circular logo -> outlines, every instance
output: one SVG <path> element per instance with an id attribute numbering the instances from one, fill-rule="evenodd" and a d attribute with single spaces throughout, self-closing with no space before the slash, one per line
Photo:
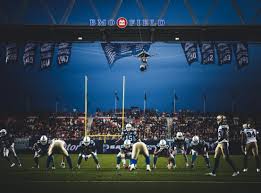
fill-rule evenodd
<path id="1" fill-rule="evenodd" d="M 126 27 L 128 23 L 127 19 L 123 17 L 121 17 L 117 19 L 117 26 L 122 29 Z"/>

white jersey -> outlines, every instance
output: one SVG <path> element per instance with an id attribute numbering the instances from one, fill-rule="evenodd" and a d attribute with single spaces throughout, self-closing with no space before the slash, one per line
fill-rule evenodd
<path id="1" fill-rule="evenodd" d="M 255 129 L 251 128 L 248 128 L 244 129 L 240 132 L 243 133 L 246 137 L 246 144 L 252 143 L 253 142 L 257 142 L 256 135 L 257 137 L 257 131 Z"/>
<path id="2" fill-rule="evenodd" d="M 230 142 L 229 141 L 229 126 L 226 124 L 222 125 L 221 124 L 218 128 L 218 143 Z"/>

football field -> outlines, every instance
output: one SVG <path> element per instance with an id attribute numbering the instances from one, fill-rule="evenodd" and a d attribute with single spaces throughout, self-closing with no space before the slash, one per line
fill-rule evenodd
<path id="1" fill-rule="evenodd" d="M 67 168 L 63 169 L 60 166 L 61 156 L 55 156 L 55 160 L 56 170 L 45 170 L 46 157 L 40 158 L 40 169 L 32 169 L 33 162 L 31 154 L 20 155 L 23 164 L 23 168 L 9 168 L 6 161 L 1 156 L 0 165 L 1 188 L 8 192 L 63 192 L 86 192 L 123 193 L 144 191 L 151 192 L 191 192 L 228 192 L 261 192 L 261 175 L 255 172 L 255 163 L 252 158 L 249 162 L 249 171 L 236 177 L 231 177 L 232 171 L 226 163 L 222 160 L 216 177 L 205 176 L 205 173 L 209 172 L 205 165 L 203 158 L 199 156 L 194 169 L 185 167 L 184 159 L 182 155 L 177 156 L 177 168 L 172 170 L 166 169 L 167 159 L 163 158 L 158 159 L 157 169 L 155 169 L 150 172 L 145 172 L 145 161 L 143 157 L 140 157 L 137 170 L 130 172 L 122 167 L 118 172 L 115 168 L 116 163 L 115 155 L 107 154 L 99 155 L 101 169 L 97 171 L 96 166 L 92 158 L 87 161 L 83 161 L 80 169 L 76 169 L 77 155 L 72 155 L 74 168 L 72 171 Z M 242 167 L 242 156 L 233 156 L 232 159 L 241 170 Z M 211 163 L 213 166 L 213 158 L 211 158 Z M 152 156 L 151 161 L 152 164 Z"/>

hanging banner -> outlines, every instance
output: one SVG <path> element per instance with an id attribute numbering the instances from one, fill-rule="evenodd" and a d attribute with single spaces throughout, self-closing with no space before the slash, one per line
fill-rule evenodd
<path id="1" fill-rule="evenodd" d="M 41 69 L 43 69 L 49 67 L 51 65 L 53 56 L 54 48 L 54 44 L 52 43 L 43 43 L 40 48 L 40 65 Z"/>
<path id="2" fill-rule="evenodd" d="M 16 43 L 8 43 L 6 46 L 6 60 L 5 60 L 7 64 L 12 63 L 14 63 L 18 61 L 18 49 Z"/>
<path id="3" fill-rule="evenodd" d="M 238 44 L 234 44 L 234 52 L 237 64 L 237 68 L 240 69 L 248 65 L 249 63 L 248 48 L 248 44 L 246 43 L 236 43 Z"/>
<path id="4" fill-rule="evenodd" d="M 198 61 L 197 46 L 197 44 L 193 42 L 184 42 L 186 43 L 181 43 L 185 56 L 189 65 L 191 65 L 193 63 Z"/>
<path id="5" fill-rule="evenodd" d="M 71 54 L 71 50 L 72 44 L 67 42 L 61 42 L 63 43 L 59 43 L 58 46 L 57 60 L 57 64 L 61 65 L 68 64 L 70 59 Z"/>
<path id="6" fill-rule="evenodd" d="M 217 50 L 218 60 L 218 64 L 220 65 L 227 64 L 231 64 L 232 56 L 232 54 L 231 45 L 226 43 L 216 43 L 215 45 Z"/>
<path id="7" fill-rule="evenodd" d="M 111 68 L 114 63 L 119 59 L 130 56 L 139 54 L 142 50 L 149 51 L 150 45 L 150 43 L 101 43 L 101 45 L 105 54 L 107 60 L 110 67 Z"/>
<path id="8" fill-rule="evenodd" d="M 36 46 L 36 44 L 34 43 L 27 43 L 25 46 L 24 50 L 23 61 L 24 66 L 31 65 L 33 65 L 35 62 Z"/>
<path id="9" fill-rule="evenodd" d="M 199 44 L 201 56 L 201 64 L 213 64 L 215 63 L 215 59 L 214 44 L 210 42 L 203 42 Z"/>

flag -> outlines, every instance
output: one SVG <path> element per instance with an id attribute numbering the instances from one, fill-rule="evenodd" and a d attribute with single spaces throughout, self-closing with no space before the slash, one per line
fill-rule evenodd
<path id="1" fill-rule="evenodd" d="M 216 43 L 215 45 L 217 50 L 218 60 L 219 65 L 228 64 L 230 64 L 232 59 L 232 53 L 231 46 L 230 44 L 221 42 L 222 43 Z"/>
<path id="2" fill-rule="evenodd" d="M 107 60 L 110 67 L 111 68 L 114 63 L 118 60 L 125 57 L 129 57 L 130 56 L 139 54 L 142 50 L 148 51 L 150 47 L 151 44 L 149 43 L 101 43 L 102 48 L 105 54 Z"/>
<path id="3" fill-rule="evenodd" d="M 215 60 L 214 45 L 213 43 L 209 42 L 202 42 L 199 44 L 201 56 L 201 64 L 214 64 Z"/>
<path id="4" fill-rule="evenodd" d="M 198 61 L 197 46 L 197 44 L 193 42 L 184 42 L 186 43 L 181 43 L 181 45 L 183 49 L 185 56 L 189 65 L 191 65 L 193 63 Z"/>
<path id="5" fill-rule="evenodd" d="M 237 68 L 240 69 L 248 65 L 249 63 L 248 51 L 248 47 L 247 43 L 238 43 L 233 45 L 234 49 L 235 56 L 237 64 Z"/>
<path id="6" fill-rule="evenodd" d="M 8 43 L 6 46 L 6 61 L 7 65 L 9 63 L 13 63 L 17 62 L 18 58 L 18 51 L 17 44 L 15 43 Z"/>
<path id="7" fill-rule="evenodd" d="M 35 62 L 36 48 L 36 44 L 31 42 L 27 42 L 29 43 L 26 43 L 24 50 L 23 58 L 23 62 L 24 66 L 31 65 L 33 65 Z"/>
<path id="8" fill-rule="evenodd" d="M 118 96 L 117 91 L 115 91 L 115 97 L 117 101 L 119 101 L 119 97 Z"/>
<path id="9" fill-rule="evenodd" d="M 54 44 L 52 43 L 43 43 L 42 45 L 41 43 L 40 50 L 40 65 L 41 69 L 43 69 L 49 67 L 51 65 L 53 56 L 54 48 Z"/>
<path id="10" fill-rule="evenodd" d="M 68 64 L 70 59 L 71 54 L 71 50 L 72 44 L 67 42 L 61 42 L 63 43 L 59 43 L 58 46 L 57 61 L 57 62 L 59 65 Z"/>

